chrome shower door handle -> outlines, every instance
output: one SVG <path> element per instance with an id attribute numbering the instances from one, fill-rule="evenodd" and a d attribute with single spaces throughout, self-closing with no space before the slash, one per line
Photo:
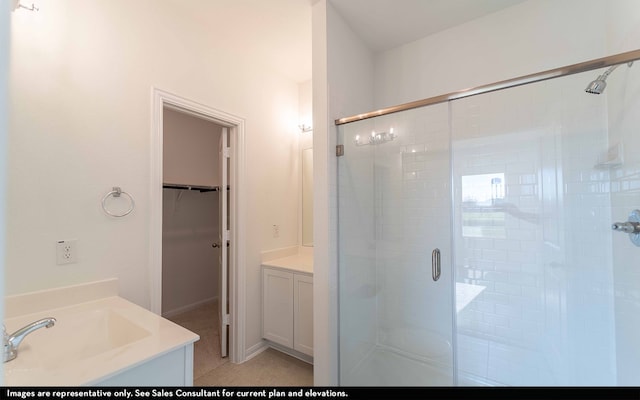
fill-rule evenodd
<path id="1" fill-rule="evenodd" d="M 432 251 L 432 277 L 433 281 L 437 281 L 440 277 L 441 273 L 441 257 L 440 250 L 437 248 Z"/>

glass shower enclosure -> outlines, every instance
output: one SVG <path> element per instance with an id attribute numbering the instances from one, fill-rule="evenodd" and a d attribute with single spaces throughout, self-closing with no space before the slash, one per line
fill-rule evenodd
<path id="1" fill-rule="evenodd" d="M 345 152 L 338 160 L 339 313 L 339 384 L 349 386 L 427 386 L 488 385 L 495 386 L 640 385 L 640 233 L 634 232 L 634 210 L 640 207 L 640 178 L 639 127 L 640 71 L 625 67 L 612 74 L 605 94 L 587 94 L 584 89 L 599 71 L 589 71 L 485 93 L 338 125 L 338 140 Z M 618 221 L 618 231 L 611 228 Z"/>

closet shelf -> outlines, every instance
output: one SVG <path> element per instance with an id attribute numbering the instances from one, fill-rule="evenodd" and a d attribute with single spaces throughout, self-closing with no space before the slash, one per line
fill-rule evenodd
<path id="1" fill-rule="evenodd" d="M 174 184 L 168 183 L 164 183 L 163 188 L 167 189 L 190 190 L 196 190 L 201 192 L 205 192 L 218 191 L 220 190 L 219 186 L 210 186 L 196 185 Z"/>

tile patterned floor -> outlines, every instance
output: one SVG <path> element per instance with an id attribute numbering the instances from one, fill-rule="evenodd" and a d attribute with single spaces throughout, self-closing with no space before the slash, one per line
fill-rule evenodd
<path id="1" fill-rule="evenodd" d="M 200 306 L 192 310 L 167 318 L 172 321 L 200 335 L 200 340 L 195 343 L 194 350 L 194 386 L 313 386 L 313 366 L 307 363 L 273 349 L 268 349 L 242 364 L 234 364 L 220 356 L 220 339 L 218 329 L 217 303 L 211 302 Z"/>

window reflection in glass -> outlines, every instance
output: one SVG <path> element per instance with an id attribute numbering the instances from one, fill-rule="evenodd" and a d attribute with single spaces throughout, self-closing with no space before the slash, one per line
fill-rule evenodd
<path id="1" fill-rule="evenodd" d="M 467 237 L 505 238 L 505 213 L 501 204 L 504 199 L 504 194 L 505 180 L 504 173 L 493 173 L 491 174 L 467 175 L 461 177 L 462 181 L 462 236 Z"/>

